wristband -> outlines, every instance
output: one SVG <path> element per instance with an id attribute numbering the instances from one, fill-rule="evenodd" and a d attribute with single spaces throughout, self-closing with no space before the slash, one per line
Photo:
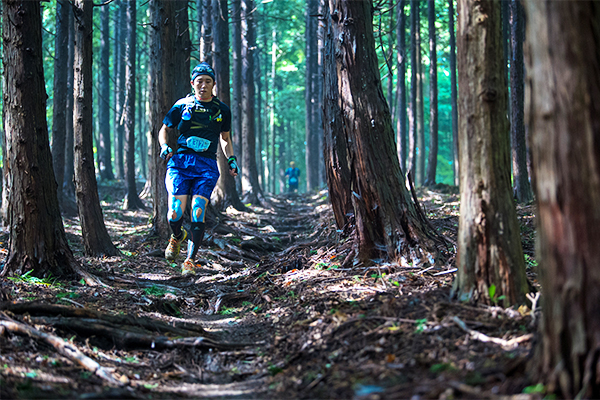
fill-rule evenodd
<path id="1" fill-rule="evenodd" d="M 173 152 L 171 148 L 170 148 L 166 143 L 161 145 L 161 149 L 160 156 L 162 159 L 166 159 L 167 155 Z"/>
<path id="2" fill-rule="evenodd" d="M 235 155 L 234 155 L 228 158 L 229 169 L 234 170 L 235 173 L 239 173 L 239 169 L 237 163 L 237 159 Z"/>

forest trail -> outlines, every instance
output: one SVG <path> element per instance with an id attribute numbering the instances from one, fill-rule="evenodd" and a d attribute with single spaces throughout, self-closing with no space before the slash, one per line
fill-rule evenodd
<path id="1" fill-rule="evenodd" d="M 246 213 L 230 209 L 209 221 L 205 243 L 198 255 L 197 276 L 181 276 L 179 263 L 169 263 L 161 256 L 165 243 L 147 239 L 149 212 L 120 210 L 113 198 L 123 198 L 118 189 L 104 187 L 103 204 L 107 225 L 124 256 L 99 259 L 79 258 L 106 283 L 107 287 L 90 287 L 77 282 L 42 281 L 24 277 L 1 283 L 13 300 L 0 303 L 5 316 L 61 338 L 101 366 L 108 378 L 83 368 L 41 340 L 6 332 L 0 338 L 0 398 L 381 398 L 495 397 L 522 392 L 526 382 L 523 371 L 535 326 L 528 310 L 504 310 L 498 307 L 475 307 L 448 301 L 453 265 L 429 270 L 417 265 L 405 268 L 383 262 L 369 268 L 352 263 L 353 238 L 339 238 L 325 192 L 309 195 L 271 197 L 266 207 L 250 207 Z M 435 227 L 452 239 L 456 232 L 458 203 L 455 194 L 423 191 L 424 206 Z M 531 209 L 520 210 L 525 243 L 532 249 Z M 81 251 L 76 221 L 65 222 L 72 248 Z"/>

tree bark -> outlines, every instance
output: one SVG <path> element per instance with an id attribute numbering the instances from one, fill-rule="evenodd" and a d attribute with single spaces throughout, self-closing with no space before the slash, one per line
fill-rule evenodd
<path id="1" fill-rule="evenodd" d="M 318 133 L 320 130 L 316 125 L 315 117 L 316 97 L 316 93 L 317 89 L 315 77 L 317 72 L 318 62 L 317 18 L 318 8 L 318 0 L 307 0 L 306 5 L 306 61 L 305 84 L 305 131 L 306 151 L 305 155 L 306 173 L 306 187 L 308 191 L 318 188 L 319 182 L 319 158 L 320 152 L 318 146 Z"/>
<path id="2" fill-rule="evenodd" d="M 418 61 L 417 50 L 419 29 L 418 21 L 419 23 L 419 4 L 420 0 L 411 0 L 410 29 L 411 74 L 410 95 L 410 102 L 408 110 L 408 121 L 409 125 L 408 138 L 408 154 L 406 175 L 410 174 L 414 178 L 416 170 L 417 121 L 417 107 L 418 67 Z"/>
<path id="3" fill-rule="evenodd" d="M 451 93 L 452 135 L 453 163 L 454 183 L 457 187 L 459 184 L 459 152 L 458 129 L 458 116 L 457 93 L 457 80 L 456 57 L 456 47 L 454 18 L 454 0 L 448 0 L 449 10 L 448 8 L 450 41 L 450 53 L 449 57 L 450 61 Z"/>
<path id="4" fill-rule="evenodd" d="M 92 10 L 93 4 L 92 0 L 76 0 L 74 4 L 75 26 L 75 41 L 74 68 L 75 72 L 74 87 L 74 145 L 76 195 L 85 251 L 87 255 L 92 256 L 106 255 L 110 256 L 120 254 L 112 242 L 105 226 L 99 200 L 95 171 L 92 140 Z"/>
<path id="5" fill-rule="evenodd" d="M 352 203 L 350 187 L 352 183 L 352 178 L 349 164 L 348 164 L 346 144 L 347 136 L 341 116 L 343 112 L 338 101 L 340 89 L 337 74 L 337 67 L 335 57 L 335 42 L 332 36 L 335 34 L 328 20 L 331 16 L 329 14 L 329 9 L 327 5 L 326 10 L 327 26 L 324 59 L 324 93 L 323 106 L 325 135 L 324 136 L 324 150 L 325 166 L 330 200 L 338 229 L 343 230 L 345 235 L 349 234 L 350 224 L 354 224 L 354 211 Z"/>
<path id="6" fill-rule="evenodd" d="M 407 137 L 406 82 L 406 16 L 404 10 L 406 0 L 400 0 L 398 5 L 397 41 L 397 89 L 396 93 L 397 97 L 396 101 L 397 105 L 397 150 L 401 169 L 404 174 L 407 170 Z"/>
<path id="7" fill-rule="evenodd" d="M 144 209 L 145 207 L 138 195 L 136 187 L 135 166 L 135 125 L 136 91 L 136 32 L 137 23 L 136 19 L 137 9 L 136 11 L 137 4 L 136 0 L 128 0 L 126 13 L 127 19 L 126 64 L 125 82 L 126 96 L 124 107 L 125 124 L 124 128 L 125 140 L 125 159 L 126 185 L 127 191 L 123 208 L 130 210 Z"/>
<path id="8" fill-rule="evenodd" d="M 213 13 L 212 0 L 203 0 L 203 18 L 201 32 L 202 32 L 200 44 L 200 50 L 199 57 L 201 61 L 205 61 L 211 65 L 213 64 L 213 31 L 212 27 L 213 21 Z"/>
<path id="9" fill-rule="evenodd" d="M 255 205 L 260 204 L 259 196 L 262 196 L 260 186 L 258 180 L 258 172 L 256 160 L 255 104 L 254 65 L 254 53 L 256 49 L 256 41 L 254 21 L 254 0 L 242 0 L 241 12 L 242 26 L 242 110 L 243 154 L 242 155 L 242 182 L 244 190 L 244 203 L 249 202 Z"/>
<path id="10" fill-rule="evenodd" d="M 525 133 L 524 116 L 524 73 L 523 50 L 524 30 L 523 7 L 518 0 L 511 0 L 510 7 L 512 24 L 511 25 L 511 63 L 510 75 L 511 117 L 512 161 L 514 188 L 514 196 L 519 203 L 527 203 L 533 201 L 533 194 L 529 180 L 529 175 L 527 165 L 527 149 Z"/>
<path id="11" fill-rule="evenodd" d="M 458 40 L 459 92 L 460 189 L 461 201 L 459 223 L 457 264 L 458 271 L 452 295 L 462 301 L 468 300 L 493 302 L 500 301 L 506 307 L 524 302 L 528 289 L 518 221 L 511 194 L 509 153 L 510 149 L 508 120 L 506 116 L 508 95 L 503 66 L 500 2 L 485 0 L 459 0 Z"/>
<path id="12" fill-rule="evenodd" d="M 76 211 L 77 207 L 75 196 L 74 165 L 74 122 L 73 118 L 74 100 L 73 92 L 74 86 L 74 62 L 75 22 L 72 2 L 68 2 L 69 14 L 69 31 L 68 54 L 68 63 L 67 67 L 68 73 L 67 81 L 66 106 L 66 124 L 65 147 L 65 169 L 63 185 L 63 204 L 66 204 L 67 201 L 72 204 L 72 208 Z"/>
<path id="13" fill-rule="evenodd" d="M 115 28 L 117 39 L 115 43 L 116 48 L 115 55 L 115 129 L 114 137 L 115 147 L 115 170 L 117 179 L 125 179 L 124 152 L 124 119 L 125 97 L 126 88 L 125 87 L 126 53 L 127 28 L 126 15 L 126 2 L 121 2 L 117 12 L 119 16 L 115 24 Z"/>
<path id="14" fill-rule="evenodd" d="M 355 216 L 358 247 L 358 259 L 365 264 L 369 264 L 375 259 L 383 257 L 402 263 L 418 260 L 422 262 L 437 260 L 440 255 L 437 241 L 439 237 L 429 226 L 423 214 L 418 213 L 403 180 L 395 148 L 391 116 L 383 92 L 377 65 L 377 58 L 373 33 L 371 1 L 330 0 L 326 19 L 329 23 L 328 42 L 330 65 L 326 70 L 326 80 L 325 109 L 335 111 L 338 106 L 341 112 L 331 115 L 326 113 L 329 141 L 335 144 L 334 135 L 340 135 L 346 149 L 346 160 L 350 174 L 350 181 L 345 198 L 351 197 Z M 340 127 L 339 132 L 330 131 L 333 116 L 341 120 L 335 127 Z M 338 182 L 329 181 L 329 188 L 337 188 Z M 338 155 L 337 162 L 345 162 Z"/>
<path id="15" fill-rule="evenodd" d="M 55 45 L 53 107 L 52 126 L 52 152 L 53 168 L 57 185 L 57 194 L 60 204 L 62 201 L 62 182 L 64 181 L 65 163 L 65 146 L 67 85 L 68 69 L 67 71 L 68 55 L 68 43 L 69 35 L 68 30 L 69 26 L 70 8 L 65 0 L 59 0 L 56 6 L 56 28 Z"/>
<path id="16" fill-rule="evenodd" d="M 527 16 L 527 43 L 528 63 L 526 112 L 530 133 L 536 192 L 538 245 L 543 313 L 540 327 L 541 339 L 536 350 L 534 379 L 545 384 L 548 391 L 562 398 L 600 398 L 600 314 L 597 309 L 600 301 L 600 216 L 598 209 L 600 194 L 600 47 L 600 3 L 593 1 L 559 2 L 527 0 L 525 4 Z"/>
<path id="17" fill-rule="evenodd" d="M 430 86 L 429 96 L 430 98 L 430 113 L 429 126 L 430 142 L 428 158 L 426 178 L 424 184 L 426 186 L 433 186 L 436 182 L 436 176 L 438 149 L 438 99 L 437 76 L 436 30 L 435 27 L 435 0 L 428 0 L 428 6 L 429 44 L 430 68 L 429 66 Z"/>
<path id="18" fill-rule="evenodd" d="M 415 178 L 415 185 L 422 186 L 424 182 L 425 168 L 425 144 L 424 121 L 424 74 L 423 69 L 421 41 L 420 24 L 420 9 L 417 18 L 417 23 L 416 60 L 417 82 L 416 105 L 416 155 Z"/>
<path id="19" fill-rule="evenodd" d="M 152 174 L 153 220 L 153 226 L 150 235 L 160 237 L 163 241 L 170 236 L 171 230 L 166 218 L 168 210 L 168 197 L 165 189 L 166 163 L 159 157 L 160 151 L 160 146 L 158 142 L 158 135 L 164 117 L 178 97 L 175 92 L 175 82 L 178 77 L 175 74 L 175 68 L 172 64 L 175 59 L 174 51 L 177 34 L 175 20 L 175 2 L 167 0 L 151 0 L 149 4 L 153 11 L 150 46 L 149 98 L 150 110 L 150 128 L 152 141 L 151 146 L 151 158 L 156 163 Z M 176 149 L 176 137 L 173 135 L 168 138 L 168 144 L 171 148 Z"/>
<path id="20" fill-rule="evenodd" d="M 3 116 L 6 135 L 6 156 L 4 164 L 7 173 L 8 205 L 8 225 L 10 230 L 9 255 L 0 276 L 18 276 L 33 269 L 33 275 L 41 277 L 48 276 L 63 277 L 75 274 L 76 262 L 68 246 L 60 213 L 57 195 L 57 185 L 54 176 L 46 119 L 46 93 L 44 85 L 40 3 L 29 1 L 3 1 L 3 53 L 5 86 Z"/>
<path id="21" fill-rule="evenodd" d="M 232 0 L 232 47 L 233 75 L 232 80 L 233 88 L 233 100 L 231 105 L 232 117 L 232 135 L 237 135 L 237 140 L 233 140 L 235 153 L 241 157 L 243 153 L 242 110 L 241 106 L 242 96 L 241 92 L 242 84 L 242 57 L 241 53 L 242 49 L 241 14 L 241 0 Z M 239 191 L 242 188 L 241 179 L 239 179 L 237 185 Z"/>
<path id="22" fill-rule="evenodd" d="M 109 41 L 110 37 L 109 18 L 110 20 L 110 8 L 107 4 L 106 6 L 101 7 L 101 31 L 100 54 L 100 62 L 98 78 L 99 80 L 99 110 L 98 108 L 99 128 L 98 159 L 99 175 L 101 180 L 114 180 L 114 175 L 112 165 L 112 148 L 110 118 L 110 82 L 111 78 L 109 73 L 110 51 Z"/>
<path id="23" fill-rule="evenodd" d="M 227 0 L 213 0 L 213 29 L 216 34 L 214 37 L 214 66 L 217 76 L 217 96 L 226 104 L 230 105 L 230 88 L 229 83 L 230 79 L 229 46 L 229 30 Z M 217 158 L 220 172 L 220 176 L 212 197 L 212 202 L 216 209 L 224 210 L 230 205 L 236 209 L 241 211 L 245 208 L 238 194 L 236 187 L 235 178 L 230 175 L 228 161 L 219 145 Z"/>

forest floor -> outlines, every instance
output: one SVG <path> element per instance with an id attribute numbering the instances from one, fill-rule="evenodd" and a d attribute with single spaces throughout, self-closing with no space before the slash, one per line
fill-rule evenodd
<path id="1" fill-rule="evenodd" d="M 463 304 L 449 299 L 453 276 L 453 261 L 442 267 L 404 266 L 382 263 L 369 267 L 354 264 L 349 254 L 353 251 L 353 238 L 340 238 L 326 194 L 269 197 L 269 204 L 240 212 L 230 209 L 208 224 L 205 244 L 198 254 L 199 267 L 196 276 L 181 276 L 179 263 L 166 262 L 162 253 L 167 243 L 148 238 L 150 212 L 120 210 L 124 189 L 116 184 L 99 186 L 106 225 L 122 256 L 100 258 L 84 258 L 78 219 L 65 219 L 68 240 L 79 261 L 107 285 L 91 287 L 80 281 L 40 280 L 27 275 L 0 281 L 9 298 L 0 303 L 0 319 L 14 321 L 61 339 L 53 345 L 43 338 L 0 330 L 0 399 L 79 398 L 83 399 L 126 398 L 160 399 L 177 398 L 319 398 L 336 399 L 501 398 L 512 395 L 540 397 L 540 388 L 528 382 L 527 369 L 537 329 L 530 310 Z M 422 205 L 435 228 L 452 241 L 456 241 L 459 202 L 456 187 L 418 190 Z M 532 206 L 517 207 L 530 280 L 537 285 L 534 258 L 534 211 Z M 87 368 L 67 354 L 77 349 Z M 0 247 L 6 247 L 8 237 L 3 234 Z"/>

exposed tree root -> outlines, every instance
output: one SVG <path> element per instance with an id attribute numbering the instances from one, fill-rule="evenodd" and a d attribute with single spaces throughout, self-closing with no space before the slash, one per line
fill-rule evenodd
<path id="1" fill-rule="evenodd" d="M 62 338 L 42 332 L 25 324 L 14 321 L 1 320 L 0 325 L 7 330 L 16 333 L 26 335 L 35 339 L 42 340 L 55 348 L 57 352 L 73 361 L 94 374 L 112 384 L 121 386 L 129 382 L 127 378 L 122 381 L 116 378 L 108 369 L 103 367 L 95 361 L 86 356 L 71 344 Z"/>
<path id="2" fill-rule="evenodd" d="M 70 330 L 88 336 L 104 337 L 111 341 L 118 347 L 123 349 L 146 348 L 203 347 L 221 349 L 234 349 L 256 345 L 256 343 L 230 343 L 217 341 L 215 336 L 207 332 L 200 326 L 184 322 L 174 322 L 170 324 L 160 321 L 128 315 L 123 316 L 107 314 L 85 308 L 81 308 L 59 305 L 46 304 L 37 302 L 25 303 L 17 303 L 1 302 L 0 309 L 17 314 L 29 314 L 28 319 L 38 325 L 48 325 L 56 328 Z M 157 331 L 161 335 L 155 335 Z"/>

